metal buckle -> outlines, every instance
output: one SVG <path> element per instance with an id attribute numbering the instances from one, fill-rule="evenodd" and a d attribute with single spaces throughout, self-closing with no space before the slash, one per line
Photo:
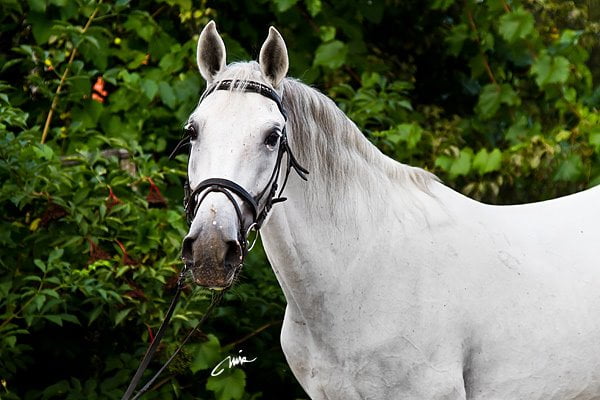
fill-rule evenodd
<path id="1" fill-rule="evenodd" d="M 245 238 L 247 250 L 245 251 L 249 252 L 252 250 L 256 243 L 259 235 L 258 223 L 254 222 L 247 228 Z M 249 234 L 250 236 L 251 231 L 255 231 L 255 235 L 254 238 L 251 244 L 248 240 Z"/>

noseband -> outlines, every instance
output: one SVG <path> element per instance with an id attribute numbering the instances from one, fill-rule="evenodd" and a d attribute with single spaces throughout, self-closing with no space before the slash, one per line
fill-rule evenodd
<path id="1" fill-rule="evenodd" d="M 282 202 L 287 199 L 281 195 L 287 183 L 292 168 L 303 180 L 307 180 L 308 171 L 300 165 L 290 149 L 286 131 L 285 123 L 279 139 L 278 152 L 276 162 L 269 180 L 264 189 L 254 196 L 238 184 L 230 180 L 221 178 L 209 178 L 199 183 L 195 188 L 191 189 L 188 178 L 184 185 L 184 205 L 187 222 L 191 224 L 200 206 L 209 193 L 216 192 L 223 193 L 233 205 L 240 224 L 239 241 L 242 251 L 242 261 L 253 246 L 248 244 L 248 236 L 253 229 L 258 233 L 268 214 L 274 204 Z M 199 103 L 216 90 L 236 90 L 242 92 L 256 93 L 268 98 L 275 102 L 286 123 L 287 121 L 287 114 L 283 106 L 280 96 L 271 88 L 261 83 L 253 81 L 223 80 L 209 87 L 201 97 Z M 242 211 L 234 196 L 235 194 L 248 206 L 252 214 L 252 222 L 247 228 L 244 223 Z M 172 159 L 182 147 L 191 145 L 191 134 L 186 132 L 170 156 Z M 285 168 L 285 176 L 281 189 L 277 193 L 279 177 L 282 169 L 282 163 L 284 154 L 287 154 L 287 164 Z M 266 198 L 262 210 L 258 207 L 262 200 Z"/>

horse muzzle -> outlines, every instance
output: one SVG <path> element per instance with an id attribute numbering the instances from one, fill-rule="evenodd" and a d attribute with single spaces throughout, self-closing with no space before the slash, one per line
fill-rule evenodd
<path id="1" fill-rule="evenodd" d="M 241 240 L 237 218 L 233 217 L 227 212 L 220 214 L 214 204 L 207 208 L 207 213 L 202 212 L 205 207 L 201 207 L 188 234 L 183 240 L 182 249 L 182 257 L 195 283 L 201 286 L 213 289 L 224 289 L 230 287 L 234 282 L 242 267 L 244 259 L 244 252 Z"/>

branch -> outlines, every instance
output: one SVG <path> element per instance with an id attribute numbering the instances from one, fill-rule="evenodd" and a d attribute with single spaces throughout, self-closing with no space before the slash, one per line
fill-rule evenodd
<path id="1" fill-rule="evenodd" d="M 272 326 L 277 325 L 282 323 L 282 321 L 278 320 L 276 321 L 272 321 L 266 324 L 265 324 L 241 338 L 230 343 L 222 347 L 228 348 L 226 347 L 234 347 L 256 335 L 260 333 L 266 329 Z"/>
<path id="2" fill-rule="evenodd" d="M 481 47 L 481 42 L 479 33 L 471 11 L 465 1 L 465 7 L 468 21 L 471 28 L 475 34 L 476 41 L 479 46 L 480 53 L 482 57 L 484 66 L 487 74 L 490 80 L 494 85 L 498 86 L 497 80 L 496 80 L 492 70 L 489 64 L 488 58 L 485 53 Z"/>
<path id="3" fill-rule="evenodd" d="M 58 99 L 65 81 L 69 73 L 77 52 L 77 47 L 74 47 L 72 51 L 66 67 L 61 77 L 61 79 L 54 95 L 48 115 L 45 122 L 44 128 L 42 134 L 41 143 L 44 144 L 46 140 L 50 125 L 55 111 L 58 104 Z M 90 16 L 82 31 L 82 34 L 85 34 L 95 17 L 99 9 L 99 5 L 103 2 L 100 0 L 98 4 Z"/>

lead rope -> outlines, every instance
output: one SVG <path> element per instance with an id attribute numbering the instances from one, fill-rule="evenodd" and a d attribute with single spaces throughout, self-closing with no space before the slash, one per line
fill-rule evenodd
<path id="1" fill-rule="evenodd" d="M 136 400 L 146 392 L 154 382 L 173 360 L 191 337 L 203 324 L 221 300 L 225 291 L 214 292 L 210 303 L 203 316 L 196 326 L 192 328 L 181 344 L 169 358 L 165 363 L 145 385 L 137 392 L 133 398 L 131 397 L 139 383 L 145 370 L 152 359 L 161 341 L 167 326 L 172 316 L 174 310 L 183 288 L 183 279 L 186 268 L 185 266 L 180 274 L 177 285 L 177 290 L 172 300 L 164 320 L 161 325 L 145 354 L 137 370 L 121 400 Z"/>

